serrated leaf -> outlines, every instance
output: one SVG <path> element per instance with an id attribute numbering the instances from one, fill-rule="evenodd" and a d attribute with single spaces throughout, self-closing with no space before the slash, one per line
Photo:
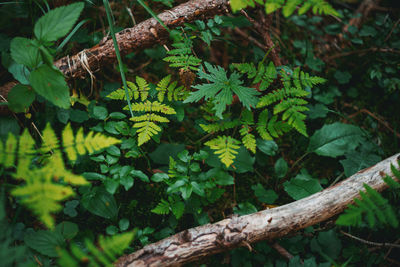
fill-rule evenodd
<path id="1" fill-rule="evenodd" d="M 46 65 L 42 65 L 33 71 L 32 71 L 29 79 L 32 86 L 35 91 L 40 95 L 55 105 L 62 108 L 67 109 L 70 107 L 70 103 L 69 88 L 61 72 L 54 69 Z"/>
<path id="2" fill-rule="evenodd" d="M 58 39 L 66 35 L 70 31 L 77 20 L 79 18 L 80 14 L 84 7 L 84 5 L 81 1 L 77 3 L 74 3 L 67 6 L 62 6 L 51 10 L 39 19 L 35 24 L 34 29 L 34 33 L 37 39 L 46 42 L 56 41 Z"/>

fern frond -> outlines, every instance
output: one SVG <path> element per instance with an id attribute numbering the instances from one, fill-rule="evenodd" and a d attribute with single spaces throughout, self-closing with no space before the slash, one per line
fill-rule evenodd
<path id="1" fill-rule="evenodd" d="M 162 116 L 155 114 L 150 113 L 146 113 L 146 114 L 139 116 L 137 116 L 129 119 L 135 122 L 146 121 L 160 122 L 164 122 L 166 123 L 170 121 L 166 118 Z"/>
<path id="2" fill-rule="evenodd" d="M 231 121 L 223 121 L 218 123 L 208 124 L 200 124 L 200 126 L 205 132 L 209 133 L 213 133 L 221 131 L 225 131 L 225 130 L 233 128 L 241 124 L 240 123 L 238 120 L 233 120 Z"/>
<path id="3" fill-rule="evenodd" d="M 264 110 L 260 113 L 256 129 L 262 139 L 267 140 L 273 140 L 273 137 L 277 138 L 287 132 L 292 128 L 289 124 L 283 121 L 278 120 L 277 116 L 273 116 L 270 120 L 268 114 L 268 110 Z"/>
<path id="4" fill-rule="evenodd" d="M 157 98 L 160 103 L 164 101 L 165 95 L 167 94 L 168 101 L 181 101 L 185 99 L 188 96 L 189 92 L 185 90 L 184 86 L 181 86 L 177 87 L 177 81 L 175 81 L 171 82 L 171 76 L 169 75 L 165 77 L 157 84 L 156 90 L 158 91 Z"/>
<path id="5" fill-rule="evenodd" d="M 277 72 L 275 67 L 273 63 L 271 61 L 267 67 L 266 68 L 263 62 L 260 62 L 257 67 L 252 63 L 233 64 L 234 67 L 241 73 L 246 74 L 249 79 L 253 79 L 253 80 L 252 84 L 256 84 L 260 83 L 259 86 L 259 90 L 262 91 L 266 90 L 270 85 L 276 78 L 277 76 Z"/>
<path id="6" fill-rule="evenodd" d="M 119 234 L 108 237 L 100 236 L 98 242 L 100 247 L 96 247 L 90 239 L 85 239 L 84 243 L 86 248 L 83 249 L 75 244 L 71 244 L 69 251 L 65 249 L 61 249 L 58 251 L 60 256 L 57 261 L 59 266 L 67 266 L 76 267 L 84 265 L 89 262 L 91 266 L 112 266 L 115 261 L 131 243 L 134 236 L 134 232 L 127 232 L 125 233 Z"/>
<path id="7" fill-rule="evenodd" d="M 140 95 L 141 99 L 141 101 L 145 101 L 146 100 L 148 96 L 148 92 L 150 89 L 149 85 L 145 79 L 138 76 L 136 76 L 136 81 Z M 136 97 L 135 98 L 136 100 Z"/>
<path id="8" fill-rule="evenodd" d="M 213 152 L 218 155 L 222 163 L 224 163 L 226 167 L 228 167 L 232 164 L 234 159 L 236 158 L 236 154 L 238 154 L 238 151 L 240 142 L 237 140 L 231 137 L 227 136 L 218 136 L 218 137 L 209 141 L 204 144 L 208 146 L 212 149 L 216 151 Z"/>
<path id="9" fill-rule="evenodd" d="M 118 89 L 112 92 L 105 97 L 115 100 L 126 100 L 126 96 L 124 88 L 118 88 Z M 135 94 L 135 99 L 139 98 L 139 94 L 137 86 L 132 82 L 128 81 L 127 82 L 129 99 L 132 100 L 132 98 Z"/>
<path id="10" fill-rule="evenodd" d="M 151 210 L 151 212 L 162 215 L 165 215 L 170 213 L 170 203 L 167 201 L 163 199 L 161 199 L 160 204 L 159 202 L 155 208 Z"/>
<path id="11" fill-rule="evenodd" d="M 242 142 L 247 149 L 254 153 L 256 153 L 256 140 L 254 135 L 250 133 L 251 129 L 251 128 L 247 126 L 243 126 L 239 131 L 242 137 Z"/>
<path id="12" fill-rule="evenodd" d="M 157 101 L 152 102 L 148 100 L 145 102 L 137 103 L 133 103 L 132 105 L 132 109 L 133 111 L 144 112 L 161 112 L 161 113 L 169 115 L 176 114 L 176 111 L 171 107 L 167 105 L 161 103 Z M 127 106 L 123 108 L 126 110 L 128 109 Z"/>
<path id="13" fill-rule="evenodd" d="M 12 176 L 16 179 L 25 182 L 11 191 L 12 195 L 20 198 L 21 203 L 27 206 L 47 226 L 51 228 L 54 227 L 54 220 L 51 214 L 59 211 L 62 207 L 60 202 L 74 195 L 74 191 L 70 185 L 75 185 L 79 186 L 88 184 L 88 181 L 82 176 L 74 174 L 66 169 L 62 153 L 63 148 L 70 160 L 75 160 L 77 155 L 81 155 L 105 148 L 111 145 L 121 142 L 114 138 L 105 136 L 99 133 L 95 135 L 91 131 L 85 138 L 82 127 L 75 137 L 69 124 L 65 127 L 62 134 L 63 140 L 61 149 L 60 143 L 50 124 L 47 124 L 42 134 L 42 146 L 38 149 L 34 148 L 35 142 L 32 137 L 26 129 L 19 138 L 19 144 L 16 137 L 9 135 L 5 145 L 0 141 L 0 164 L 9 167 L 16 166 L 16 171 Z M 33 159 L 36 155 L 44 153 L 43 157 L 44 159 L 39 166 L 34 163 Z M 16 159 L 15 155 L 19 156 L 15 165 Z"/>
<path id="14" fill-rule="evenodd" d="M 140 146 L 150 140 L 151 137 L 157 134 L 161 131 L 161 128 L 153 122 L 151 121 L 145 120 L 147 121 L 138 122 L 133 125 L 134 128 L 138 128 L 137 132 L 138 134 L 138 145 Z"/>
<path id="15" fill-rule="evenodd" d="M 381 194 L 366 184 L 364 185 L 366 192 L 360 191 L 360 199 L 354 199 L 356 205 L 349 205 L 348 209 L 345 210 L 344 214 L 340 215 L 340 216 L 336 222 L 336 224 L 342 225 L 353 226 L 360 226 L 362 222 L 362 215 L 365 214 L 367 218 L 368 223 L 371 228 L 375 226 L 378 221 L 381 224 L 388 224 L 396 228 L 399 224 L 398 220 L 392 207 L 385 198 L 382 197 Z"/>
<path id="16" fill-rule="evenodd" d="M 78 155 L 83 155 L 87 153 L 92 153 L 113 145 L 121 143 L 121 141 L 113 137 L 106 136 L 100 133 L 94 134 L 91 130 L 85 138 L 83 131 L 83 128 L 80 128 L 75 137 L 70 124 L 67 124 L 62 133 L 63 146 L 69 160 L 74 161 L 76 160 Z"/>
<path id="17" fill-rule="evenodd" d="M 32 176 L 31 178 L 25 177 L 26 184 L 19 186 L 10 192 L 14 197 L 21 197 L 21 203 L 29 207 L 33 212 L 47 226 L 51 228 L 54 226 L 54 220 L 51 214 L 60 211 L 63 207 L 58 203 L 74 195 L 74 192 L 71 187 L 53 183 L 48 178 L 42 179 L 49 176 L 41 170 L 33 170 L 28 174 Z"/>
<path id="18" fill-rule="evenodd" d="M 177 43 L 171 44 L 176 48 L 167 52 L 168 56 L 163 59 L 165 61 L 170 63 L 169 67 L 174 67 L 179 68 L 185 70 L 191 70 L 196 71 L 198 70 L 198 66 L 201 64 L 202 60 L 192 54 L 192 44 L 191 40 L 184 36 L 184 42 Z"/>

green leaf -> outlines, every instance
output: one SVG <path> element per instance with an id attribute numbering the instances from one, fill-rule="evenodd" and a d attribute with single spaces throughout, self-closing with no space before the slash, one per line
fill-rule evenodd
<path id="1" fill-rule="evenodd" d="M 270 190 L 265 190 L 263 186 L 259 183 L 256 185 L 254 185 L 251 187 L 254 191 L 255 196 L 257 197 L 259 201 L 264 202 L 262 203 L 272 204 L 275 202 L 278 197 L 278 196 L 273 190 L 269 189 Z"/>
<path id="2" fill-rule="evenodd" d="M 209 170 L 206 175 L 209 179 L 215 179 L 215 183 L 219 185 L 230 185 L 234 184 L 234 177 L 233 177 L 227 172 L 219 168 L 214 168 L 210 170 Z"/>
<path id="3" fill-rule="evenodd" d="M 185 206 L 184 202 L 180 201 L 173 203 L 171 206 L 172 213 L 175 215 L 176 219 L 177 219 L 181 218 L 184 212 Z"/>
<path id="4" fill-rule="evenodd" d="M 338 70 L 338 71 L 335 72 L 334 76 L 339 83 L 340 84 L 346 84 L 350 81 L 351 77 L 352 77 L 350 73 L 346 71 L 347 72 L 342 72 Z"/>
<path id="5" fill-rule="evenodd" d="M 155 182 L 162 182 L 160 181 L 167 180 L 169 178 L 168 174 L 164 173 L 155 173 L 151 178 L 152 181 Z"/>
<path id="6" fill-rule="evenodd" d="M 275 141 L 269 140 L 257 139 L 257 147 L 260 151 L 269 156 L 275 156 L 278 150 L 278 146 Z"/>
<path id="7" fill-rule="evenodd" d="M 53 69 L 46 65 L 42 65 L 35 70 L 31 72 L 30 78 L 30 82 L 34 90 L 40 95 L 55 105 L 62 108 L 67 109 L 70 107 L 70 103 L 69 88 L 61 72 Z"/>
<path id="8" fill-rule="evenodd" d="M 8 100 L 10 109 L 15 112 L 23 112 L 27 110 L 27 109 L 35 99 L 35 94 L 31 87 L 24 85 L 18 84 L 12 88 L 8 95 Z"/>
<path id="9" fill-rule="evenodd" d="M 65 246 L 65 241 L 63 237 L 59 232 L 55 231 L 56 232 L 49 231 L 39 230 L 41 231 L 27 233 L 24 237 L 24 241 L 27 246 L 44 255 L 51 257 L 58 257 L 58 254 L 56 248 Z"/>
<path id="10" fill-rule="evenodd" d="M 240 75 L 234 71 L 228 79 L 227 73 L 221 66 L 214 66 L 206 62 L 205 63 L 208 73 L 203 72 L 200 68 L 199 73 L 199 78 L 208 80 L 208 83 L 193 86 L 193 88 L 198 89 L 198 91 L 192 92 L 184 102 L 185 103 L 189 103 L 196 102 L 203 98 L 207 100 L 211 99 L 214 105 L 215 115 L 222 119 L 222 114 L 225 110 L 227 105 L 231 104 L 233 99 L 233 93 L 235 93 L 244 106 L 248 109 L 257 105 L 258 99 L 256 96 L 260 94 L 256 89 L 242 86 L 243 81 L 240 80 Z"/>
<path id="11" fill-rule="evenodd" d="M 161 144 L 151 153 L 149 155 L 152 161 L 156 163 L 161 164 L 168 165 L 170 156 L 174 158 L 175 158 L 177 154 L 181 151 L 185 149 L 185 145 L 181 144 Z"/>
<path id="12" fill-rule="evenodd" d="M 104 188 L 100 187 L 96 187 L 84 195 L 81 202 L 84 208 L 85 208 L 90 212 L 98 216 L 108 219 L 116 218 L 118 214 L 118 210 L 116 202 L 112 194 L 108 193 Z"/>
<path id="13" fill-rule="evenodd" d="M 79 232 L 79 228 L 77 224 L 68 221 L 64 221 L 62 222 L 56 226 L 55 231 L 60 233 L 65 239 L 70 240 L 74 238 L 78 233 Z"/>
<path id="14" fill-rule="evenodd" d="M 340 240 L 337 236 L 337 235 L 334 229 L 325 232 L 321 232 L 318 234 L 318 238 L 314 238 L 311 242 L 311 249 L 312 251 L 321 253 L 322 255 L 326 255 L 330 258 L 334 260 L 338 258 L 341 254 L 342 245 Z"/>
<path id="15" fill-rule="evenodd" d="M 62 6 L 51 10 L 39 19 L 35 24 L 34 29 L 34 33 L 37 39 L 47 42 L 55 41 L 60 38 L 66 35 L 70 31 L 77 20 L 85 5 L 81 2 L 77 2 L 79 3 L 74 3 L 67 6 Z"/>
<path id="16" fill-rule="evenodd" d="M 256 207 L 252 204 L 248 202 L 244 202 L 246 203 L 240 203 L 239 202 L 238 207 L 234 207 L 234 213 L 237 214 L 241 215 L 241 216 L 257 212 L 257 211 Z"/>
<path id="17" fill-rule="evenodd" d="M 32 40 L 30 39 L 25 38 L 21 37 L 15 37 L 11 42 L 10 46 L 11 56 L 14 61 L 18 63 L 26 66 L 32 69 L 39 65 L 39 64 L 42 60 L 38 49 Z"/>
<path id="18" fill-rule="evenodd" d="M 286 174 L 289 168 L 287 163 L 281 156 L 276 162 L 274 166 L 275 172 L 278 178 L 283 178 Z"/>
<path id="19" fill-rule="evenodd" d="M 297 175 L 296 177 L 291 179 L 290 181 L 286 181 L 284 184 L 284 189 L 294 200 L 298 200 L 311 195 L 322 190 L 323 190 L 318 180 L 317 179 L 313 179 L 307 172 L 301 172 L 303 173 Z"/>
<path id="20" fill-rule="evenodd" d="M 361 153 L 356 151 L 352 151 L 348 153 L 347 152 L 345 160 L 340 160 L 340 162 L 344 169 L 346 178 L 347 177 L 349 177 L 358 171 L 363 169 L 374 165 L 381 160 L 381 157 L 377 155 L 372 153 L 373 152 Z"/>
<path id="21" fill-rule="evenodd" d="M 119 227 L 121 231 L 126 231 L 129 227 L 130 223 L 128 219 L 126 218 L 124 218 L 120 220 L 119 223 Z"/>
<path id="22" fill-rule="evenodd" d="M 120 178 L 120 184 L 124 186 L 125 190 L 128 191 L 134 184 L 134 179 L 130 176 L 124 176 Z"/>
<path id="23" fill-rule="evenodd" d="M 135 177 L 139 178 L 140 180 L 144 182 L 149 183 L 150 181 L 147 175 L 142 172 L 143 171 L 137 170 L 133 170 L 129 172 L 131 173 L 130 174 Z"/>
<path id="24" fill-rule="evenodd" d="M 310 139 L 310 142 L 307 151 L 310 152 L 314 152 L 317 154 L 322 156 L 335 157 L 343 155 L 348 151 L 354 150 L 362 140 L 362 136 L 363 134 L 362 130 L 358 127 L 352 125 L 336 122 L 338 123 L 328 124 L 324 125 L 321 129 L 316 131 Z"/>
<path id="25" fill-rule="evenodd" d="M 105 120 L 107 118 L 108 114 L 108 112 L 106 108 L 101 106 L 94 106 L 93 109 L 92 114 L 93 118 L 100 120 Z"/>
<path id="26" fill-rule="evenodd" d="M 107 191 L 108 192 L 113 195 L 114 195 L 120 184 L 121 183 L 116 180 L 111 178 L 107 178 L 104 182 L 104 185 Z"/>

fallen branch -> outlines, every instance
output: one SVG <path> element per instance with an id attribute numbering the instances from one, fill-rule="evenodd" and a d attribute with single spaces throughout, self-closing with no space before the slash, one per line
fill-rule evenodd
<path id="1" fill-rule="evenodd" d="M 400 158 L 399 153 L 369 168 L 360 171 L 349 178 L 333 186 L 311 196 L 280 207 L 265 210 L 252 214 L 240 217 L 235 217 L 212 224 L 196 227 L 179 233 L 155 243 L 146 246 L 140 250 L 122 257 L 117 261 L 116 266 L 179 266 L 185 263 L 192 262 L 208 256 L 242 246 L 251 248 L 250 244 L 264 240 L 272 240 L 326 220 L 342 212 L 352 202 L 354 198 L 359 196 L 359 191 L 364 190 L 363 183 L 367 184 L 376 190 L 381 191 L 388 187 L 380 175 L 384 173 L 391 175 L 390 164 L 394 164 L 398 168 L 397 162 Z"/>
<path id="2" fill-rule="evenodd" d="M 86 49 L 72 56 L 67 56 L 58 60 L 53 64 L 64 74 L 67 79 L 76 78 L 83 78 L 100 70 L 102 66 L 116 61 L 116 56 L 111 37 L 90 49 Z M 223 14 L 228 12 L 228 0 L 192 0 L 175 7 L 160 14 L 158 16 L 164 23 L 170 29 L 182 26 L 186 23 L 192 22 L 198 19 L 206 19 L 218 14 Z M 122 55 L 128 54 L 134 51 L 136 52 L 152 46 L 157 43 L 161 43 L 168 39 L 168 32 L 153 18 L 141 22 L 132 28 L 128 28 L 116 34 L 119 47 Z M 0 92 L 3 97 L 7 98 L 8 93 L 15 84 L 15 82 L 10 82 L 0 87 Z"/>

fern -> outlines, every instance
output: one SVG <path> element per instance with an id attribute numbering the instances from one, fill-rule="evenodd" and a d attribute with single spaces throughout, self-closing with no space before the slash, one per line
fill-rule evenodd
<path id="1" fill-rule="evenodd" d="M 194 86 L 192 87 L 199 90 L 191 93 L 184 103 L 196 102 L 203 98 L 207 100 L 211 99 L 214 105 L 215 115 L 222 119 L 222 114 L 225 110 L 227 105 L 231 104 L 233 100 L 233 92 L 238 96 L 240 102 L 248 109 L 256 106 L 258 99 L 256 96 L 261 94 L 254 89 L 242 86 L 239 73 L 233 72 L 228 79 L 225 69 L 218 66 L 213 66 L 205 61 L 205 66 L 209 74 L 199 69 L 199 78 L 208 80 L 211 83 L 208 83 Z"/>
<path id="2" fill-rule="evenodd" d="M 183 214 L 185 209 L 185 205 L 184 202 L 180 201 L 179 197 L 176 195 L 172 195 L 168 197 L 168 201 L 162 199 L 158 205 L 152 210 L 150 210 L 154 213 L 162 215 L 166 215 L 172 212 L 176 218 L 177 219 L 181 218 Z"/>
<path id="3" fill-rule="evenodd" d="M 224 163 L 226 167 L 229 167 L 233 162 L 236 157 L 236 153 L 237 155 L 240 143 L 239 141 L 229 136 L 218 136 L 218 137 L 211 140 L 204 144 L 208 146 L 212 149 L 216 151 L 213 152 L 218 155 L 222 163 Z"/>
<path id="4" fill-rule="evenodd" d="M 361 226 L 363 222 L 363 215 L 365 215 L 370 228 L 374 227 L 378 224 L 390 225 L 395 228 L 399 226 L 399 221 L 392 207 L 384 197 L 378 192 L 366 184 L 364 184 L 365 192 L 360 191 L 360 199 L 354 199 L 355 204 L 349 205 L 342 216 L 341 214 L 336 222 L 337 225 L 354 226 Z M 400 185 L 397 181 L 393 180 L 390 176 L 386 175 L 383 179 L 391 188 L 398 190 Z M 400 180 L 400 171 L 396 169 L 392 164 L 391 169 L 396 178 Z"/>
<path id="5" fill-rule="evenodd" d="M 268 114 L 268 110 L 266 109 L 260 113 L 257 124 L 257 131 L 262 139 L 267 140 L 273 140 L 274 137 L 277 138 L 287 132 L 291 130 L 291 126 L 286 123 L 283 121 L 278 121 L 278 120 L 277 116 L 273 116 L 270 120 Z"/>
<path id="6" fill-rule="evenodd" d="M 175 48 L 167 52 L 168 56 L 163 59 L 165 61 L 170 63 L 170 67 L 180 68 L 186 71 L 197 71 L 200 64 L 201 64 L 202 60 L 192 54 L 192 42 L 188 37 L 184 37 L 182 42 L 171 44 Z"/>
<path id="7" fill-rule="evenodd" d="M 240 124 L 239 120 L 234 120 L 230 121 L 225 121 L 216 123 L 208 124 L 200 124 L 200 126 L 205 132 L 210 133 L 214 133 L 227 130 L 227 129 L 231 129 L 235 127 L 240 125 Z"/>
<path id="8" fill-rule="evenodd" d="M 165 77 L 157 84 L 156 90 L 158 91 L 157 97 L 159 102 L 163 102 L 166 94 L 167 96 L 168 101 L 181 101 L 185 99 L 188 95 L 189 94 L 187 90 L 186 91 L 184 86 L 181 86 L 177 87 L 177 81 L 175 81 L 171 82 L 171 76 L 169 75 Z"/>
<path id="9" fill-rule="evenodd" d="M 79 186 L 89 184 L 83 176 L 76 175 L 66 169 L 62 155 L 60 144 L 57 137 L 48 123 L 42 134 L 43 142 L 39 149 L 34 148 L 35 143 L 27 129 L 18 139 L 10 134 L 8 137 L 4 147 L 0 141 L 0 164 L 7 168 L 15 166 L 16 170 L 13 176 L 16 179 L 24 181 L 24 183 L 11 191 L 11 194 L 16 197 L 21 197 L 20 201 L 34 212 L 45 225 L 51 228 L 54 226 L 54 220 L 51 215 L 62 208 L 60 202 L 74 195 L 75 193 L 70 185 L 74 185 Z M 64 150 L 68 158 L 72 161 L 76 160 L 77 156 L 96 151 L 121 142 L 119 140 L 111 137 L 107 137 L 99 133 L 95 135 L 91 131 L 85 138 L 82 127 L 74 137 L 69 123 L 62 132 L 62 142 Z M 37 166 L 33 164 L 33 158 L 38 154 L 42 154 L 46 157 L 41 166 Z"/>
<path id="10" fill-rule="evenodd" d="M 283 88 L 271 92 L 261 97 L 257 105 L 257 108 L 263 108 L 269 106 L 274 103 L 280 102 L 273 107 L 273 114 L 276 115 L 282 113 L 282 120 L 287 122 L 288 125 L 296 129 L 300 133 L 307 136 L 305 121 L 306 115 L 302 113 L 309 109 L 305 106 L 309 103 L 303 99 L 310 93 L 304 89 L 308 89 L 315 85 L 325 82 L 325 79 L 315 76 L 310 76 L 309 74 L 305 73 L 298 68 L 296 68 L 291 76 L 283 70 L 280 72 Z M 265 125 L 265 118 L 263 118 L 262 125 Z M 267 136 L 263 130 L 264 137 L 268 137 Z M 270 125 L 271 128 L 277 128 Z"/>
<path id="11" fill-rule="evenodd" d="M 133 128 L 137 128 L 138 140 L 138 144 L 139 146 L 149 141 L 154 136 L 161 132 L 162 128 L 155 123 L 168 123 L 170 120 L 162 115 L 169 115 L 176 114 L 176 110 L 168 105 L 162 103 L 165 99 L 166 94 L 169 101 L 179 101 L 184 99 L 187 97 L 188 93 L 183 86 L 177 87 L 177 81 L 171 81 L 171 76 L 164 77 L 156 86 L 157 96 L 158 101 L 149 101 L 149 94 L 150 86 L 146 80 L 137 76 L 136 79 L 136 84 L 128 81 L 129 93 L 130 97 L 140 101 L 131 104 L 131 108 L 135 115 L 130 120 L 134 121 Z M 107 98 L 118 100 L 124 100 L 125 95 L 125 91 L 120 88 L 108 95 Z M 122 109 L 129 110 L 129 106 L 126 106 Z"/>
<path id="12" fill-rule="evenodd" d="M 247 110 L 244 110 L 242 114 L 242 120 L 241 118 L 242 127 L 239 131 L 242 137 L 242 142 L 247 149 L 254 153 L 256 153 L 256 141 L 255 137 L 251 132 L 254 125 L 254 120 L 253 113 Z"/>
<path id="13" fill-rule="evenodd" d="M 141 77 L 137 76 L 136 79 L 136 84 L 132 82 L 127 81 L 128 90 L 128 94 L 130 98 L 131 101 L 132 100 L 132 96 L 136 101 L 140 97 L 142 101 L 146 100 L 148 96 L 148 93 L 150 89 L 149 85 L 145 79 Z M 126 94 L 124 88 L 120 88 L 107 95 L 108 98 L 115 100 L 126 100 Z"/>
<path id="14" fill-rule="evenodd" d="M 98 247 L 93 244 L 89 239 L 85 239 L 84 243 L 86 248 L 84 250 L 79 246 L 75 244 L 71 244 L 69 251 L 65 249 L 61 249 L 58 251 L 60 256 L 58 260 L 58 266 L 69 266 L 73 267 L 84 266 L 89 263 L 88 267 L 89 266 L 113 266 L 113 264 L 117 259 L 130 244 L 133 240 L 134 234 L 133 232 L 129 232 L 121 234 L 115 235 L 110 237 L 106 237 L 100 236 L 98 242 Z"/>
<path id="15" fill-rule="evenodd" d="M 233 12 L 240 10 L 249 6 L 254 7 L 256 2 L 257 3 L 265 6 L 265 10 L 267 14 L 274 12 L 281 8 L 282 8 L 282 12 L 285 17 L 289 17 L 296 10 L 298 6 L 301 6 L 298 11 L 298 14 L 301 15 L 308 11 L 311 7 L 314 14 L 318 14 L 331 15 L 340 17 L 340 14 L 327 2 L 323 0 L 269 0 L 264 2 L 264 0 L 234 0 L 230 1 Z"/>
<path id="16" fill-rule="evenodd" d="M 271 61 L 267 67 L 266 67 L 263 62 L 259 62 L 258 66 L 257 67 L 253 64 L 255 63 L 250 63 L 232 64 L 234 68 L 235 68 L 240 72 L 244 74 L 246 74 L 249 79 L 254 79 L 252 83 L 253 84 L 258 84 L 259 82 L 259 90 L 262 91 L 266 90 L 270 85 L 276 78 L 277 76 L 277 72 L 275 67 L 273 63 Z"/>

